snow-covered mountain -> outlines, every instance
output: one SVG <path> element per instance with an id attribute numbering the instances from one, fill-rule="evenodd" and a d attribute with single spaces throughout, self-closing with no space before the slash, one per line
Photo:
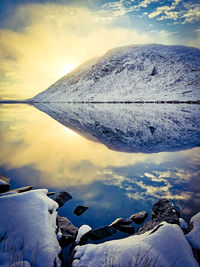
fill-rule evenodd
<path id="1" fill-rule="evenodd" d="M 31 101 L 42 102 L 87 102 L 133 101 L 165 101 L 178 100 L 176 101 L 200 100 L 200 50 L 196 48 L 180 46 L 152 45 L 135 45 L 113 49 L 107 52 L 104 56 L 86 63 L 82 65 L 53 84 L 46 90 L 32 98 Z"/>
<path id="2" fill-rule="evenodd" d="M 40 110 L 46 113 L 65 126 L 90 139 L 102 143 L 110 149 L 125 152 L 135 152 L 150 153 L 166 151 L 175 151 L 192 148 L 200 145 L 200 105 L 176 104 L 77 104 L 55 103 L 35 103 L 34 106 Z"/>

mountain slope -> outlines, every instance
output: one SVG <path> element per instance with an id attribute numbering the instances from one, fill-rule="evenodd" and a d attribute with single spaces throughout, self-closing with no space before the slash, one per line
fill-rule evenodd
<path id="1" fill-rule="evenodd" d="M 31 101 L 40 102 L 87 102 L 98 101 L 102 102 L 117 101 L 163 101 L 178 100 L 176 101 L 200 100 L 200 50 L 196 48 L 180 46 L 150 45 L 133 45 L 135 46 L 122 47 L 110 50 L 105 55 L 98 59 L 82 65 L 74 71 L 60 79 L 46 90 L 32 98 Z"/>

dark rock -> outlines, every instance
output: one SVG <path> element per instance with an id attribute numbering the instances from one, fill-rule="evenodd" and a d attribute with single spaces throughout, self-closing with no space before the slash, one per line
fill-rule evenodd
<path id="1" fill-rule="evenodd" d="M 55 192 L 49 192 L 48 191 L 47 196 L 51 196 L 55 194 Z"/>
<path id="2" fill-rule="evenodd" d="M 130 225 L 132 222 L 132 220 L 128 218 L 129 219 L 125 218 L 118 218 L 108 226 L 116 227 L 120 225 Z"/>
<path id="3" fill-rule="evenodd" d="M 72 199 L 72 196 L 68 193 L 64 191 L 61 192 L 57 195 L 56 196 L 54 199 L 54 201 L 56 201 L 58 203 L 59 207 L 65 206 L 64 205 L 65 203 L 71 199 Z"/>
<path id="4" fill-rule="evenodd" d="M 85 234 L 80 238 L 79 244 L 78 242 L 79 245 L 83 245 L 87 244 L 89 237 L 89 233 L 91 232 L 89 232 Z"/>
<path id="5" fill-rule="evenodd" d="M 23 187 L 11 190 L 9 191 L 12 192 L 21 193 L 32 190 L 33 186 L 27 186 Z"/>
<path id="6" fill-rule="evenodd" d="M 137 234 L 141 234 L 152 229 L 159 224 L 164 221 L 165 221 L 172 224 L 179 224 L 180 213 L 175 209 L 173 205 L 169 200 L 165 199 L 161 199 L 153 205 L 152 210 L 152 219 L 144 224 L 139 230 Z"/>
<path id="7" fill-rule="evenodd" d="M 5 180 L 0 179 L 0 193 L 4 193 L 10 190 L 10 185 L 4 181 Z"/>
<path id="8" fill-rule="evenodd" d="M 149 130 L 150 129 L 152 135 L 153 135 L 155 130 L 156 130 L 156 128 L 152 126 L 149 126 Z"/>
<path id="9" fill-rule="evenodd" d="M 193 253 L 195 258 L 199 264 L 200 266 L 200 249 L 192 248 Z"/>
<path id="10" fill-rule="evenodd" d="M 80 205 L 76 207 L 73 212 L 75 213 L 73 214 L 77 214 L 75 215 L 79 216 L 85 212 L 88 208 L 89 207 L 84 206 L 80 206 Z"/>
<path id="11" fill-rule="evenodd" d="M 188 224 L 187 233 L 189 233 L 194 227 L 193 222 L 191 222 Z"/>
<path id="12" fill-rule="evenodd" d="M 117 230 L 113 227 L 109 226 L 105 226 L 100 228 L 99 229 L 93 230 L 92 231 L 88 233 L 89 238 L 94 241 L 100 240 L 107 237 L 111 236 L 117 232 Z"/>
<path id="13" fill-rule="evenodd" d="M 148 213 L 146 211 L 143 211 L 139 212 L 130 216 L 130 219 L 137 224 L 139 224 L 143 223 L 148 216 Z"/>
<path id="14" fill-rule="evenodd" d="M 10 180 L 10 178 L 8 178 L 2 175 L 0 175 L 0 180 L 6 183 L 7 184 L 9 184 Z"/>
<path id="15" fill-rule="evenodd" d="M 162 199 L 153 205 L 152 210 L 152 220 L 155 219 L 157 219 L 161 221 L 165 221 L 169 223 L 176 224 L 180 225 L 179 224 L 180 213 L 175 209 L 173 204 L 167 199 Z"/>
<path id="16" fill-rule="evenodd" d="M 156 67 L 154 66 L 151 73 L 151 76 L 155 76 L 157 73 Z"/>
<path id="17" fill-rule="evenodd" d="M 75 241 L 75 237 L 72 235 L 64 235 L 66 236 L 62 235 L 62 237 L 58 240 L 59 242 L 60 247 L 62 248 L 66 247 L 71 244 Z"/>
<path id="18" fill-rule="evenodd" d="M 133 226 L 127 225 L 119 225 L 115 227 L 117 228 L 116 229 L 122 232 L 126 233 L 131 234 L 131 235 L 135 233 L 135 228 Z"/>
<path id="19" fill-rule="evenodd" d="M 75 237 L 77 235 L 78 229 L 78 228 L 71 223 L 72 222 L 68 220 L 68 219 L 64 217 L 59 217 L 61 216 L 57 215 L 56 222 L 57 226 L 59 227 L 62 234 L 62 235 L 67 236 L 71 235 Z"/>

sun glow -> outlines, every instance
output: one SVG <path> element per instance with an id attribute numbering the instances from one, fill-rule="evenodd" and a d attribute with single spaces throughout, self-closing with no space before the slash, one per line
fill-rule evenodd
<path id="1" fill-rule="evenodd" d="M 64 65 L 61 70 L 59 74 L 59 77 L 62 77 L 67 74 L 73 70 L 78 66 L 74 64 L 66 64 L 68 65 Z"/>

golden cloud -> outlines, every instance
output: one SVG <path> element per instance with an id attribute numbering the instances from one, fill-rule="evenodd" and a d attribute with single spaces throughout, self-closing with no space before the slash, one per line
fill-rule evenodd
<path id="1" fill-rule="evenodd" d="M 64 71 L 68 71 L 85 61 L 93 57 L 99 56 L 111 48 L 122 45 L 126 45 L 134 43 L 148 43 L 150 40 L 147 34 L 141 34 L 136 31 L 120 28 L 109 28 L 108 21 L 105 17 L 100 15 L 100 13 L 92 11 L 86 8 L 51 4 L 46 4 L 42 5 L 26 5 L 18 7 L 10 24 L 21 25 L 25 26 L 18 31 L 4 29 L 0 31 L 0 53 L 1 63 L 0 72 L 2 77 L 0 85 L 0 89 L 2 97 L 15 98 L 26 98 L 31 97 L 45 89 L 59 78 L 64 75 Z"/>

